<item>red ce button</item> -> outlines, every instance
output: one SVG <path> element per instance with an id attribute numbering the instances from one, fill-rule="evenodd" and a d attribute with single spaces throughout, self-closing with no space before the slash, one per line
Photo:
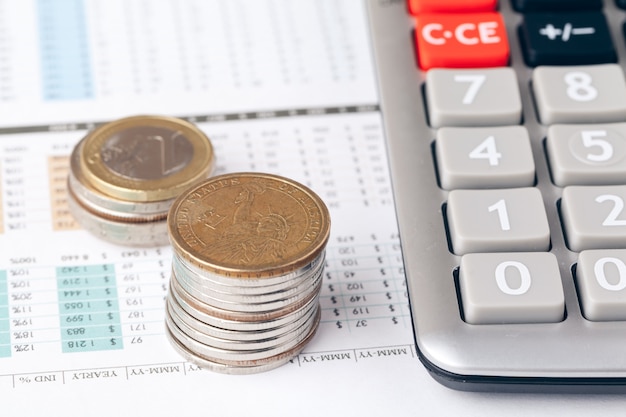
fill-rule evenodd
<path id="1" fill-rule="evenodd" d="M 491 13 L 461 14 L 424 14 L 416 17 L 416 43 L 418 59 L 420 67 L 425 70 L 436 67 L 443 68 L 467 68 L 504 66 L 508 64 L 509 58 L 509 49 L 505 26 L 500 13 Z"/>

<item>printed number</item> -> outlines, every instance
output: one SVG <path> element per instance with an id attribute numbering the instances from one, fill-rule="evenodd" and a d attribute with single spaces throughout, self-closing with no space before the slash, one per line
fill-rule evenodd
<path id="1" fill-rule="evenodd" d="M 620 291 L 626 288 L 626 266 L 621 259 L 609 257 L 598 259 L 594 266 L 594 274 L 599 285 L 603 288 L 610 291 Z M 605 272 L 605 265 L 609 263 L 613 264 L 617 269 L 619 277 L 619 281 L 615 284 L 608 282 Z"/>
<path id="2" fill-rule="evenodd" d="M 497 211 L 501 228 L 504 232 L 510 230 L 510 224 L 507 210 L 506 205 L 503 199 L 488 207 L 489 212 Z"/>
<path id="3" fill-rule="evenodd" d="M 468 105 L 473 103 L 476 96 L 479 90 L 483 84 L 486 79 L 486 75 L 482 74 L 466 74 L 462 75 L 454 75 L 454 82 L 466 82 L 470 83 L 470 84 L 463 98 L 462 103 Z"/>
<path id="4" fill-rule="evenodd" d="M 499 165 L 499 160 L 503 155 L 496 150 L 495 136 L 490 136 L 481 143 L 469 153 L 469 159 L 488 159 L 490 166 L 495 166 Z"/>
<path id="5" fill-rule="evenodd" d="M 593 100 L 597 97 L 598 93 L 597 89 L 591 85 L 592 81 L 592 77 L 588 73 L 576 71 L 565 73 L 564 80 L 567 85 L 567 94 L 569 98 L 576 101 L 585 102 Z"/>
<path id="6" fill-rule="evenodd" d="M 614 203 L 613 207 L 601 225 L 606 226 L 622 226 L 626 225 L 626 220 L 621 220 L 617 219 L 623 210 L 624 206 L 623 198 L 613 195 L 599 195 L 595 200 L 596 202 L 601 203 L 608 200 Z"/>
<path id="7" fill-rule="evenodd" d="M 522 263 L 515 261 L 506 261 L 497 265 L 495 272 L 496 283 L 499 289 L 504 293 L 508 295 L 523 295 L 530 289 L 531 283 L 531 277 L 528 268 Z M 506 280 L 506 271 L 509 267 L 517 269 L 520 279 L 520 285 L 516 288 L 512 288 Z"/>
<path id="8" fill-rule="evenodd" d="M 586 155 L 587 159 L 594 162 L 603 162 L 609 160 L 613 155 L 614 151 L 611 143 L 603 139 L 599 139 L 607 136 L 607 130 L 600 130 L 596 131 L 582 131 L 581 133 L 583 144 L 586 148 L 598 147 L 601 153 L 590 153 Z"/>

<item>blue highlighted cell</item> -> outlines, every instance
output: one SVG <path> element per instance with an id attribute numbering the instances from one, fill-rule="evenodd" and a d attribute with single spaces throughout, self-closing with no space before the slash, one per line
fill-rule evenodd
<path id="1" fill-rule="evenodd" d="M 93 77 L 88 35 L 86 24 L 84 0 L 37 0 L 38 26 L 42 80 L 42 93 L 44 101 L 93 99 L 94 95 Z"/>

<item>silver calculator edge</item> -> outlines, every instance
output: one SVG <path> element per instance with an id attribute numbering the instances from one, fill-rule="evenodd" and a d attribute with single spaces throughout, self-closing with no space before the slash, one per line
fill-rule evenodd
<path id="1" fill-rule="evenodd" d="M 582 317 L 573 275 L 577 254 L 566 249 L 557 206 L 562 190 L 551 184 L 543 144 L 547 127 L 538 124 L 530 91 L 531 68 L 524 66 L 516 30 L 522 16 L 512 11 L 510 0 L 499 0 L 499 10 L 506 22 L 511 52 L 511 65 L 516 71 L 522 99 L 524 123 L 530 133 L 539 187 L 542 192 L 551 231 L 551 251 L 558 257 L 565 297 L 566 318 L 560 323 L 497 325 L 472 325 L 462 321 L 454 275 L 460 263 L 460 257 L 449 253 L 443 211 L 448 192 L 438 187 L 432 151 L 435 130 L 428 127 L 423 94 L 424 73 L 418 71 L 412 38 L 413 24 L 404 0 L 366 0 L 384 125 L 386 134 L 392 181 L 409 294 L 416 346 L 421 360 L 434 378 L 448 387 L 464 390 L 599 392 L 626 392 L 626 322 L 590 322 Z M 621 67 L 625 67 L 626 52 L 622 26 L 626 13 L 617 9 L 613 0 L 604 0 L 604 8 Z"/>

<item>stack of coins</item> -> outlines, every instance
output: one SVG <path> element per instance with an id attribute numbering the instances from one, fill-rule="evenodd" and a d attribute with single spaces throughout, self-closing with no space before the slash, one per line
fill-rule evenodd
<path id="1" fill-rule="evenodd" d="M 184 358 L 201 367 L 224 373 L 235 374 L 255 373 L 272 369 L 288 361 L 299 353 L 316 332 L 320 318 L 319 298 L 325 261 L 325 249 L 330 230 L 330 220 L 328 210 L 322 200 L 310 189 L 289 179 L 269 174 L 251 173 L 234 173 L 211 178 L 182 194 L 173 204 L 168 218 L 170 238 L 173 249 L 172 274 L 166 309 L 167 333 L 173 346 Z"/>
<path id="2" fill-rule="evenodd" d="M 212 172 L 214 165 L 214 152 L 209 138 L 193 124 L 177 118 L 157 116 L 135 116 L 121 119 L 105 124 L 88 133 L 75 147 L 71 155 L 68 179 L 68 202 L 71 213 L 83 228 L 112 243 L 133 246 L 155 246 L 168 244 L 167 214 L 174 200 L 182 191 L 207 178 Z"/>

